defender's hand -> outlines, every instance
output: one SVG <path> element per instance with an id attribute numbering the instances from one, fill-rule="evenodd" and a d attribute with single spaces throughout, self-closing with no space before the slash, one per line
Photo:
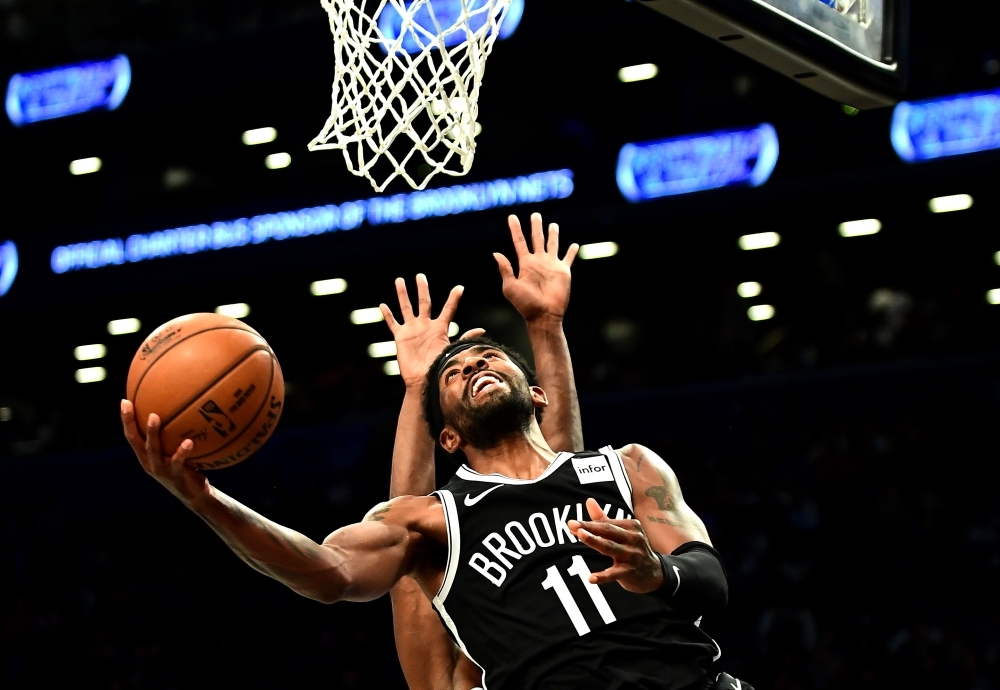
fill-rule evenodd
<path id="1" fill-rule="evenodd" d="M 649 593 L 663 586 L 664 579 L 660 560 L 653 552 L 642 526 L 638 520 L 609 520 L 594 499 L 590 498 L 585 502 L 592 521 L 567 520 L 567 527 L 583 543 L 601 553 L 614 559 L 612 566 L 590 576 L 590 583 L 599 584 L 616 581 L 626 590 L 638 593 Z"/>
<path id="2" fill-rule="evenodd" d="M 121 416 L 125 435 L 144 470 L 169 490 L 186 505 L 191 506 L 199 499 L 209 494 L 210 486 L 204 475 L 197 470 L 186 465 L 185 461 L 193 449 L 193 443 L 190 439 L 184 440 L 171 458 L 164 457 L 161 449 L 160 430 L 160 418 L 152 413 L 147 420 L 146 438 L 143 442 L 136 425 L 133 404 L 127 400 L 121 400 Z"/>
<path id="3" fill-rule="evenodd" d="M 571 276 L 570 268 L 579 248 L 575 243 L 570 246 L 562 260 L 558 258 L 559 246 L 559 229 L 557 224 L 550 224 L 547 243 L 544 234 L 541 214 L 533 213 L 531 217 L 532 250 L 529 250 L 521 229 L 519 219 L 514 215 L 509 216 L 508 221 L 518 262 L 518 273 L 516 277 L 511 263 L 503 254 L 494 253 L 503 281 L 503 294 L 527 321 L 548 317 L 562 318 L 568 306 L 570 294 Z"/>
<path id="4" fill-rule="evenodd" d="M 408 387 L 423 385 L 428 369 L 434 360 L 449 344 L 448 329 L 464 290 L 462 285 L 453 288 L 437 319 L 431 319 L 431 302 L 428 283 L 425 274 L 418 274 L 416 278 L 419 314 L 415 314 L 403 278 L 397 278 L 395 282 L 403 323 L 397 322 L 390 308 L 382 302 L 379 306 L 396 343 L 397 357 L 401 376 Z M 475 337 L 486 332 L 482 329 L 471 329 L 461 337 Z"/>

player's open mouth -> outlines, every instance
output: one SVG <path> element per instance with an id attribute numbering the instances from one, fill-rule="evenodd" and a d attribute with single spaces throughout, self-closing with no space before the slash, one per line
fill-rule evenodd
<path id="1" fill-rule="evenodd" d="M 495 386 L 499 386 L 502 382 L 501 378 L 495 374 L 491 373 L 482 373 L 476 376 L 471 385 L 471 397 L 475 398 L 481 393 Z"/>

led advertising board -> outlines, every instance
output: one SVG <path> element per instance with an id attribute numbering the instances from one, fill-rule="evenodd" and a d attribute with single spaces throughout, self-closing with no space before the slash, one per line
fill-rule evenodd
<path id="1" fill-rule="evenodd" d="M 298 210 L 131 235 L 127 238 L 111 238 L 55 247 L 50 254 L 50 269 L 56 274 L 175 256 L 222 250 L 241 246 L 356 229 L 366 222 L 373 226 L 399 223 L 433 217 L 440 217 L 569 197 L 574 191 L 573 171 L 566 169 L 517 177 L 434 189 L 307 208 Z"/>
<path id="2" fill-rule="evenodd" d="M 915 162 L 1000 148 L 1000 89 L 991 91 L 958 95 L 913 102 L 900 102 L 894 110 L 890 132 L 892 146 L 901 159 L 907 162 Z"/>
<path id="3" fill-rule="evenodd" d="M 734 185 L 759 186 L 768 180 L 775 167 L 778 156 L 778 137 L 772 125 L 764 123 L 755 128 L 698 134 L 642 143 L 626 144 L 619 153 L 616 174 L 618 186 L 624 197 L 632 202 Z"/>
<path id="4" fill-rule="evenodd" d="M 115 110 L 123 102 L 131 83 L 131 67 L 127 56 L 120 55 L 110 60 L 99 62 L 89 62 L 12 76 L 8 84 L 5 105 L 8 118 L 16 126 L 63 117 L 98 109 Z"/>
<path id="5" fill-rule="evenodd" d="M 6 294 L 11 287 L 17 275 L 18 269 L 18 255 L 16 245 L 11 241 L 7 241 L 0 244 L 0 297 Z"/>

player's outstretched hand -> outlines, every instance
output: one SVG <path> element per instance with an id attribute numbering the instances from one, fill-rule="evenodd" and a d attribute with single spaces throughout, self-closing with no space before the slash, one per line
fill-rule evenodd
<path id="1" fill-rule="evenodd" d="M 416 275 L 418 313 L 414 312 L 403 278 L 396 278 L 395 284 L 402 317 L 402 323 L 396 321 L 390 308 L 384 303 L 379 305 L 396 344 L 396 354 L 402 379 L 407 386 L 422 386 L 429 367 L 449 343 L 448 329 L 464 290 L 464 286 L 457 286 L 452 289 L 444 306 L 436 319 L 431 319 L 431 302 L 427 277 L 423 274 Z M 479 336 L 486 332 L 482 329 L 473 329 L 463 334 L 462 338 Z"/>
<path id="2" fill-rule="evenodd" d="M 612 520 L 607 517 L 594 499 L 590 498 L 585 502 L 592 521 L 567 520 L 567 527 L 583 543 L 597 551 L 614 559 L 612 566 L 590 576 L 590 583 L 601 584 L 616 581 L 626 590 L 638 593 L 649 593 L 663 586 L 664 579 L 660 560 L 654 553 L 639 520 Z"/>
<path id="3" fill-rule="evenodd" d="M 503 254 L 494 253 L 503 281 L 503 293 L 525 320 L 530 321 L 546 317 L 562 318 L 567 310 L 570 296 L 571 276 L 570 268 L 580 248 L 575 243 L 570 246 L 563 259 L 559 260 L 559 226 L 554 223 L 550 224 L 547 241 L 544 234 L 542 216 L 534 212 L 531 216 L 532 249 L 530 251 L 524 237 L 519 220 L 515 215 L 509 216 L 508 221 L 518 263 L 518 272 L 516 277 L 510 261 Z"/>
<path id="4" fill-rule="evenodd" d="M 191 506 L 200 498 L 208 494 L 210 487 L 208 481 L 201 472 L 184 464 L 193 449 L 193 442 L 189 439 L 183 441 L 177 451 L 170 457 L 165 457 L 161 450 L 160 427 L 161 422 L 159 416 L 151 413 L 147 421 L 145 441 L 139 434 L 135 418 L 134 407 L 129 400 L 121 400 L 121 416 L 125 435 L 144 470 L 169 490 L 185 504 Z"/>

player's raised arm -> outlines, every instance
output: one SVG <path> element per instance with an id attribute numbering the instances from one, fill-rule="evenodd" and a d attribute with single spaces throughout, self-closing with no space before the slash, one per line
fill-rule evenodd
<path id="1" fill-rule="evenodd" d="M 342 600 L 363 601 L 376 598 L 387 592 L 397 580 L 413 568 L 415 554 L 424 540 L 424 532 L 415 531 L 420 527 L 433 530 L 434 498 L 401 499 L 398 505 L 384 504 L 368 516 L 364 522 L 337 530 L 320 545 L 301 534 L 268 520 L 211 486 L 203 474 L 184 463 L 194 445 L 187 439 L 172 457 L 163 457 L 160 445 L 160 419 L 150 414 L 145 442 L 137 432 L 132 404 L 126 400 L 121 403 L 121 414 L 126 436 L 144 469 L 208 524 L 239 557 L 256 570 L 281 582 L 298 593 L 321 602 L 331 603 Z M 443 531 L 443 513 L 439 519 Z"/>
<path id="2" fill-rule="evenodd" d="M 397 321 L 391 309 L 384 303 L 379 306 L 395 341 L 397 361 L 405 388 L 404 401 L 399 415 L 393 452 L 390 486 L 390 498 L 403 495 L 427 495 L 434 490 L 434 442 L 422 414 L 421 402 L 428 368 L 449 343 L 448 329 L 464 290 L 463 286 L 455 286 L 437 318 L 431 318 L 432 305 L 426 276 L 418 273 L 416 280 L 418 303 L 414 310 L 403 278 L 396 278 L 395 285 L 400 308 L 401 319 Z M 473 337 L 483 334 L 483 329 L 472 329 L 461 337 Z"/>
<path id="3" fill-rule="evenodd" d="M 396 287 L 401 317 L 398 322 L 386 304 L 379 305 L 395 340 L 401 377 L 406 388 L 398 420 L 393 451 L 390 487 L 390 498 L 405 495 L 424 496 L 434 490 L 434 442 L 422 413 L 422 397 L 428 368 L 449 343 L 448 329 L 463 291 L 462 285 L 453 288 L 438 318 L 431 318 L 432 308 L 427 279 L 422 273 L 416 276 L 417 306 L 414 310 L 403 278 L 396 278 Z M 480 684 L 481 672 L 458 650 L 418 585 L 412 578 L 404 577 L 391 589 L 395 640 L 402 670 L 411 690 L 467 690 Z M 466 332 L 462 337 L 474 337 L 483 333 L 482 328 Z"/>
<path id="4" fill-rule="evenodd" d="M 578 250 L 578 245 L 572 243 L 563 258 L 559 259 L 559 227 L 551 223 L 546 240 L 541 214 L 531 214 L 531 249 L 526 241 L 518 218 L 512 214 L 508 219 L 519 270 L 516 275 L 510 261 L 502 254 L 494 253 L 503 281 L 503 294 L 525 319 L 534 356 L 539 385 L 547 392 L 549 403 L 541 423 L 541 431 L 552 449 L 558 451 L 581 451 L 584 447 L 580 411 L 569 349 L 563 330 L 563 319 L 569 304 L 571 281 L 570 269 Z"/>
<path id="5" fill-rule="evenodd" d="M 464 289 L 461 285 L 453 288 L 437 319 L 431 317 L 432 307 L 427 279 L 422 273 L 416 276 L 417 306 L 414 310 L 403 279 L 398 277 L 395 282 L 401 317 L 398 322 L 387 304 L 379 305 L 395 341 L 401 377 L 406 388 L 398 420 L 393 450 L 389 498 L 405 495 L 427 495 L 434 490 L 434 442 L 422 414 L 422 397 L 428 368 L 449 342 L 448 329 Z M 450 690 L 453 686 L 459 652 L 416 582 L 405 576 L 391 590 L 395 640 L 402 670 L 411 690 Z M 464 335 L 473 336 L 483 333 L 478 329 Z"/>

